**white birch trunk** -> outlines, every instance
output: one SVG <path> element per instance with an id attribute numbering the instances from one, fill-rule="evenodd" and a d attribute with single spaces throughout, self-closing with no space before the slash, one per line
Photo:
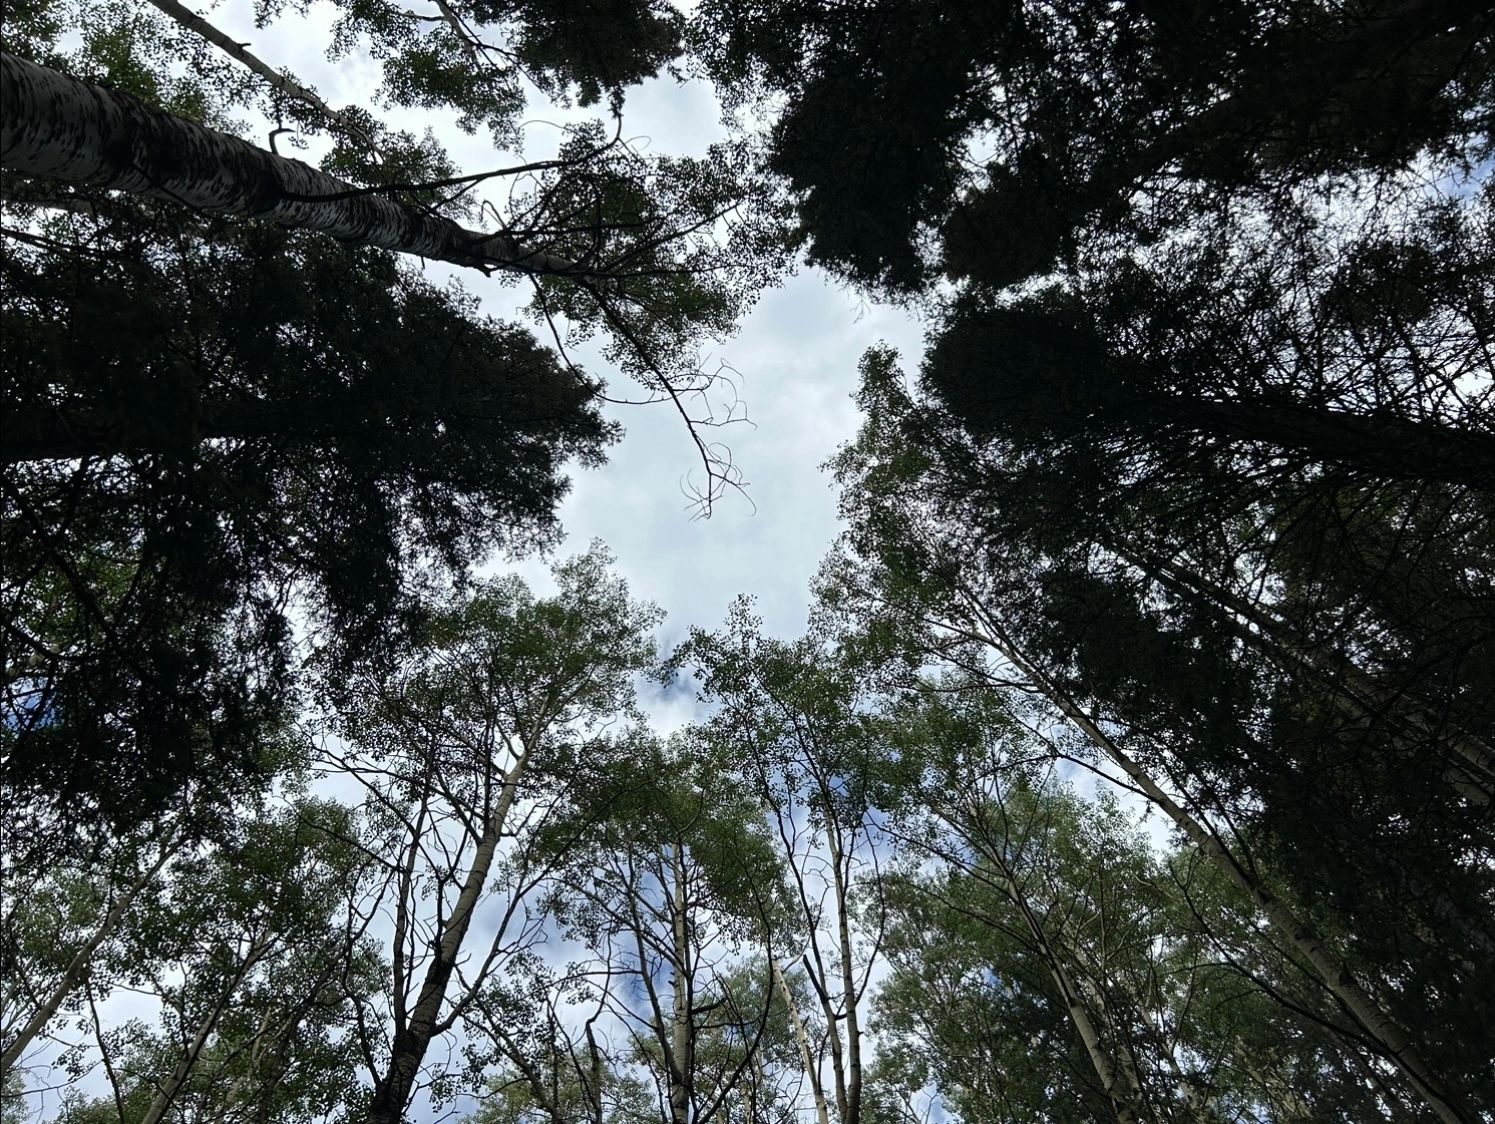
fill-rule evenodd
<path id="1" fill-rule="evenodd" d="M 522 247 L 510 235 L 473 233 L 448 219 L 400 202 L 385 193 L 358 188 L 294 159 L 264 151 L 240 139 L 178 118 L 127 95 L 82 82 L 0 51 L 0 103 L 5 107 L 0 132 L 0 165 L 7 171 L 170 200 L 209 214 L 256 216 L 290 227 L 320 231 L 352 243 L 369 245 L 485 271 L 498 269 L 596 279 L 574 263 Z"/>
<path id="2" fill-rule="evenodd" d="M 840 981 L 846 1026 L 845 1087 L 840 1124 L 859 1124 L 862 1087 L 861 1056 L 861 1035 L 850 929 L 849 907 L 844 854 L 838 826 L 832 817 L 832 806 L 827 800 L 826 813 L 828 819 L 827 834 L 830 850 L 833 889 L 837 919 L 837 932 L 840 957 Z"/>
<path id="3" fill-rule="evenodd" d="M 818 1066 L 812 1054 L 802 1018 L 779 961 L 773 958 L 771 965 L 773 976 L 786 1004 L 800 1054 L 803 1068 L 810 1085 L 815 1108 L 817 1124 L 829 1124 L 828 1108 Z"/>
<path id="4" fill-rule="evenodd" d="M 148 0 L 159 10 L 189 30 L 195 32 L 266 81 L 274 89 L 304 103 L 322 114 L 346 134 L 372 150 L 377 149 L 374 137 L 344 113 L 333 109 L 318 95 L 289 76 L 276 70 L 210 22 L 176 0 Z"/>
<path id="5" fill-rule="evenodd" d="M 686 911 L 688 906 L 684 866 L 679 844 L 675 844 L 671 854 L 672 888 L 672 925 L 673 989 L 669 1099 L 672 1124 L 690 1124 L 690 1083 L 692 1078 L 694 1033 L 691 1023 L 691 1000 L 689 974 L 690 951 Z"/>
<path id="6" fill-rule="evenodd" d="M 963 817 L 952 810 L 942 813 L 947 822 L 993 865 L 992 873 L 977 876 L 999 890 L 1019 913 L 1058 990 L 1072 1025 L 1080 1038 L 1103 1091 L 1113 1108 L 1117 1124 L 1139 1124 L 1136 1108 L 1143 1104 L 1144 1098 L 1134 1070 L 1117 1062 L 1106 1049 L 1095 1021 L 1073 981 L 1061 955 L 1030 906 L 1022 889 L 1013 877 L 997 848 L 986 846 L 960 823 Z"/>

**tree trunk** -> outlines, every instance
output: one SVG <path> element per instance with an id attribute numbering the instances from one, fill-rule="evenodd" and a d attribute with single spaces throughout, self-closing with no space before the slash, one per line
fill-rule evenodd
<path id="1" fill-rule="evenodd" d="M 796 1040 L 805 1074 L 810 1084 L 815 1110 L 817 1124 L 829 1124 L 828 1109 L 818 1065 L 812 1056 L 809 1041 L 798 1008 L 778 960 L 774 958 L 771 962 L 772 973 L 784 999 Z"/>
<path id="2" fill-rule="evenodd" d="M 7 1077 L 28 1046 L 46 1026 L 61 1005 L 85 978 L 94 953 L 102 943 L 115 932 L 137 895 L 148 886 L 176 851 L 175 844 L 168 844 L 149 870 L 118 896 L 99 925 L 74 955 L 58 982 L 0 1055 L 0 1082 Z"/>
<path id="3" fill-rule="evenodd" d="M 437 417 L 439 404 L 434 397 L 419 411 L 407 400 L 372 400 L 365 395 L 273 403 L 250 400 L 205 402 L 193 408 L 190 416 L 102 415 L 89 411 L 11 412 L 0 435 L 0 464 L 152 453 L 186 453 L 205 440 L 249 440 L 268 436 L 279 442 L 324 443 L 330 439 L 366 433 L 388 417 Z"/>
<path id="4" fill-rule="evenodd" d="M 79 81 L 0 51 L 0 102 L 6 109 L 0 132 L 0 165 L 7 171 L 171 200 L 205 213 L 255 216 L 291 227 L 317 230 L 348 241 L 482 270 L 507 269 L 527 273 L 593 277 L 572 262 L 521 246 L 507 233 L 488 235 L 464 229 L 453 221 L 398 201 L 381 191 L 358 188 L 294 159 L 266 152 L 230 135 L 195 124 L 149 106 L 127 94 Z"/>
<path id="5" fill-rule="evenodd" d="M 239 987 L 259 961 L 270 949 L 272 942 L 268 937 L 252 944 L 245 958 L 213 1007 L 201 1021 L 194 1036 L 168 1078 L 157 1087 L 156 1095 L 139 1124 L 160 1124 L 182 1086 L 191 1074 L 224 1013 L 230 1006 Z"/>
<path id="6" fill-rule="evenodd" d="M 474 852 L 472 864 L 451 913 L 441 931 L 414 1006 L 394 1031 L 390 1060 L 383 1079 L 376 1079 L 374 1097 L 367 1118 L 371 1124 L 402 1124 L 425 1055 L 436 1032 L 438 1017 L 475 909 L 485 887 L 506 819 L 512 806 L 531 751 L 528 743 L 504 779 L 503 789 Z"/>
<path id="7" fill-rule="evenodd" d="M 683 857 L 678 842 L 671 852 L 672 888 L 672 953 L 673 965 L 671 1042 L 672 1049 L 669 1097 L 672 1124 L 690 1124 L 691 1086 L 694 1037 L 691 1022 L 692 1002 L 689 967 L 690 948 L 686 911 L 688 906 Z"/>
<path id="8" fill-rule="evenodd" d="M 313 91 L 297 82 L 288 75 L 277 71 L 247 49 L 247 44 L 240 44 L 204 18 L 175 0 L 148 0 L 159 10 L 188 29 L 197 33 L 262 78 L 275 90 L 302 102 L 320 113 L 350 137 L 373 151 L 378 150 L 374 138 L 355 120 L 348 115 L 333 109 Z"/>
<path id="9" fill-rule="evenodd" d="M 861 1036 L 850 933 L 847 877 L 843 865 L 848 857 L 843 852 L 839 826 L 832 818 L 834 811 L 827 794 L 825 813 L 827 817 L 827 838 L 830 846 L 831 867 L 836 910 L 842 996 L 846 1029 L 845 1089 L 840 1124 L 859 1124 L 862 1088 L 862 1078 L 860 1050 Z M 822 780 L 822 791 L 827 788 Z"/>
<path id="10" fill-rule="evenodd" d="M 1412 734 L 1453 751 L 1463 761 L 1451 764 L 1444 774 L 1449 785 L 1474 804 L 1489 805 L 1495 788 L 1495 755 L 1482 740 L 1457 727 L 1446 731 L 1438 728 L 1445 721 L 1427 699 L 1386 688 L 1346 657 L 1327 657 L 1295 641 L 1281 616 L 1238 595 L 1194 569 L 1137 549 L 1109 534 L 1102 537 L 1104 546 L 1182 599 L 1204 601 L 1224 613 L 1231 629 L 1289 675 L 1309 672 L 1324 685 L 1334 706 L 1357 721 L 1372 721 L 1383 717 L 1408 727 Z"/>
<path id="11" fill-rule="evenodd" d="M 1489 491 L 1495 490 L 1495 436 L 1475 430 L 1423 422 L 1386 413 L 1373 415 L 1315 407 L 1288 401 L 1210 400 L 1168 395 L 1147 400 L 1146 406 L 1168 424 L 1190 431 L 1267 444 L 1302 453 L 1317 463 L 1342 466 L 1370 476 L 1396 480 L 1439 481 Z"/>
<path id="12" fill-rule="evenodd" d="M 1477 1118 L 1456 1093 L 1432 1069 L 1403 1028 L 1388 1015 L 1358 981 L 1348 967 L 1313 935 L 1311 929 L 1268 889 L 1255 872 L 1242 865 L 1216 835 L 1183 809 L 1134 761 L 1091 718 L 1016 650 L 1012 642 L 989 621 L 982 619 L 990 643 L 1037 687 L 1103 754 L 1111 759 L 1184 833 L 1203 854 L 1217 864 L 1236 885 L 1247 894 L 1286 942 L 1311 965 L 1322 982 L 1352 1015 L 1368 1037 L 1424 1097 L 1444 1124 L 1477 1124 Z"/>
<path id="13" fill-rule="evenodd" d="M 999 844 L 988 845 L 989 834 L 979 809 L 970 808 L 958 813 L 948 810 L 941 813 L 951 827 L 992 864 L 991 873 L 981 874 L 971 870 L 973 876 L 994 886 L 1017 910 L 1058 991 L 1072 1025 L 1080 1038 L 1106 1097 L 1112 1106 L 1117 1124 L 1139 1124 L 1137 1110 L 1145 1101 L 1133 1069 L 1118 1064 L 1105 1047 L 1094 1019 L 1074 984 L 1062 957 L 1054 945 L 1006 863 Z"/>

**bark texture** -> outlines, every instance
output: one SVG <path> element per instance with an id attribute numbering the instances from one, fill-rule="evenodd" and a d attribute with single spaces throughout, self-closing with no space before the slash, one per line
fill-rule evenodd
<path id="1" fill-rule="evenodd" d="M 340 239 L 486 271 L 505 269 L 527 273 L 594 278 L 577 264 L 521 245 L 507 233 L 487 234 L 467 230 L 449 219 L 345 182 L 300 161 L 265 151 L 236 137 L 198 125 L 152 107 L 127 94 L 77 80 L 0 51 L 0 103 L 6 108 L 0 128 L 0 164 L 6 171 L 170 200 L 209 214 L 251 216 L 330 234 Z"/>

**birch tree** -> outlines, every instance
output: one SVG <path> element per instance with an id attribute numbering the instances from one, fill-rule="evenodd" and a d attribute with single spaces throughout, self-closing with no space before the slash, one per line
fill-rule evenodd
<path id="1" fill-rule="evenodd" d="M 795 919 L 790 931 L 801 947 L 787 948 L 776 966 L 776 981 L 794 1018 L 803 1054 L 802 1062 L 816 1118 L 850 1124 L 863 1118 L 866 1007 L 879 952 L 882 924 L 878 848 L 886 842 L 877 827 L 870 778 L 876 736 L 867 713 L 871 685 L 831 637 L 814 634 L 792 644 L 763 637 L 746 601 L 737 602 L 719 634 L 697 631 L 673 659 L 700 680 L 700 698 L 718 710 L 708 729 L 764 805 L 780 859 L 792 884 Z M 794 993 L 797 979 L 807 984 L 813 1011 L 800 1011 Z"/>
<path id="2" fill-rule="evenodd" d="M 1334 1011 L 1317 1003 L 1298 963 L 1261 943 L 1252 930 L 1252 906 L 1187 851 L 1160 855 L 1138 832 L 1136 819 L 1112 800 L 1083 801 L 1054 781 L 1048 765 L 1033 765 L 1022 727 L 1003 717 L 1003 704 L 941 691 L 898 713 L 903 750 L 917 746 L 932 795 L 923 814 L 915 801 L 898 829 L 913 855 L 929 856 L 935 864 L 913 862 L 889 879 L 891 976 L 875 1005 L 885 1042 L 875 1069 L 876 1100 L 891 1119 L 909 1119 L 922 1091 L 931 1086 L 943 1109 L 972 1124 L 1079 1113 L 1099 1118 L 1197 1121 L 1312 1118 L 1313 1113 L 1389 1120 L 1408 1107 L 1366 1084 L 1360 1052 L 1334 1031 Z M 1288 997 L 1323 1020 L 1297 1022 L 1280 1000 Z M 1270 1062 L 1258 1051 L 1270 1040 Z"/>
<path id="3" fill-rule="evenodd" d="M 347 742 L 328 742 L 324 767 L 359 788 L 383 874 L 361 905 L 361 916 L 389 918 L 389 973 L 375 1002 L 358 1007 L 359 1050 L 372 1090 L 369 1119 L 399 1121 L 423 1091 L 481 1087 L 483 1059 L 504 1054 L 502 1036 L 474 1058 L 475 1071 L 445 1066 L 435 1048 L 458 1031 L 480 1043 L 492 1030 L 488 1015 L 513 1005 L 547 926 L 544 894 L 566 853 L 550 836 L 573 822 L 571 812 L 621 754 L 607 728 L 630 715 L 633 676 L 651 666 L 656 610 L 631 601 L 621 580 L 607 573 L 608 556 L 599 548 L 556 567 L 557 596 L 539 599 L 516 578 L 494 580 L 434 615 L 407 661 L 388 679 L 366 681 L 346 698 L 334 727 Z"/>
<path id="4" fill-rule="evenodd" d="M 64 1010 L 77 1011 L 85 985 L 91 995 L 108 994 L 112 972 L 106 965 L 118 959 L 116 952 L 138 909 L 148 909 L 168 879 L 167 868 L 184 850 L 181 826 L 169 822 L 159 830 L 121 839 L 93 859 L 91 874 L 58 861 L 46 877 L 26 886 L 13 867 L 6 871 L 9 888 L 3 919 L 5 958 L 1 1074 L 5 1080 L 26 1069 L 26 1060 Z"/>
<path id="5" fill-rule="evenodd" d="M 121 1124 L 150 1124 L 169 1119 L 261 1120 L 279 1118 L 309 1119 L 357 1101 L 349 989 L 364 995 L 377 976 L 374 949 L 356 934 L 343 942 L 345 912 L 358 897 L 365 858 L 351 842 L 350 817 L 336 805 L 303 800 L 246 820 L 236 838 L 178 860 L 168 886 L 127 926 L 122 956 L 95 963 L 77 1022 L 89 1032 L 63 1060 L 76 1080 L 89 1064 L 105 1078 L 110 1092 L 92 1101 L 74 1097 L 60 1119 L 118 1120 Z M 142 1019 L 110 1027 L 98 1007 L 111 988 L 126 987 L 155 1001 L 155 1024 Z"/>
<path id="6" fill-rule="evenodd" d="M 195 766 L 254 775 L 261 735 L 285 716 L 292 685 L 286 604 L 305 601 L 326 646 L 360 654 L 402 634 L 402 618 L 436 564 L 455 579 L 499 546 L 522 550 L 551 542 L 568 460 L 594 467 L 618 431 L 598 414 L 604 379 L 575 365 L 573 346 L 600 332 L 613 342 L 608 360 L 685 418 L 707 476 L 697 482 L 708 505 L 732 481 L 730 463 L 694 427 L 716 375 L 699 369 L 698 345 L 725 332 L 779 267 L 775 222 L 736 145 L 685 160 L 635 151 L 620 128 L 625 88 L 655 73 L 679 52 L 680 17 L 669 7 L 643 2 L 573 20 L 549 6 L 445 5 L 443 19 L 352 3 L 338 9 L 329 55 L 362 52 L 378 63 L 368 104 L 336 106 L 281 65 L 269 40 L 241 44 L 191 4 L 57 1 L 7 19 L 5 312 L 7 324 L 4 535 L 29 549 L 6 556 L 6 720 L 21 734 L 4 768 L 26 798 L 111 824 L 168 803 Z M 529 278 L 538 332 L 484 318 L 473 295 L 426 281 L 413 255 L 456 263 L 485 285 Z M 518 144 L 527 80 L 558 100 L 605 105 L 613 117 L 568 125 L 548 159 L 498 156 Z M 434 138 L 385 126 L 376 106 L 446 115 L 493 138 L 495 166 L 462 176 Z M 296 10 L 271 3 L 255 10 L 261 24 L 300 34 Z M 332 147 L 315 165 L 294 146 L 321 141 Z M 267 146 L 243 118 L 273 122 Z M 179 176 L 190 149 L 198 171 Z"/>
<path id="7" fill-rule="evenodd" d="M 749 792 L 724 769 L 709 748 L 687 733 L 668 746 L 643 738 L 634 743 L 628 766 L 615 768 L 607 785 L 596 792 L 589 809 L 595 825 L 567 866 L 572 873 L 557 891 L 556 908 L 569 936 L 588 950 L 574 971 L 617 1025 L 613 1064 L 632 1065 L 646 1074 L 656 1093 L 658 1119 L 675 1124 L 776 1120 L 783 1107 L 776 1074 L 790 1058 L 784 1008 L 772 972 L 781 934 L 776 923 L 783 910 L 782 876 Z"/>

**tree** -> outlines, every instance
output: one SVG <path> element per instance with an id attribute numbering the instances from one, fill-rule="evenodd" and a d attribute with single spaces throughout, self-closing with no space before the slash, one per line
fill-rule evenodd
<path id="1" fill-rule="evenodd" d="M 634 676 L 652 666 L 657 610 L 630 600 L 623 582 L 607 573 L 609 558 L 600 547 L 555 567 L 558 595 L 538 599 L 517 578 L 495 579 L 434 613 L 402 664 L 387 678 L 366 677 L 350 692 L 336 691 L 341 704 L 330 730 L 345 741 L 325 748 L 325 767 L 360 786 L 369 827 L 366 847 L 382 858 L 383 875 L 359 904 L 359 929 L 377 914 L 392 917 L 388 977 L 376 1002 L 359 1009 L 359 1047 L 373 1084 L 369 1120 L 400 1121 L 423 1083 L 475 1085 L 487 1058 L 505 1053 L 507 1021 L 535 970 L 532 948 L 545 932 L 544 889 L 565 859 L 566 847 L 552 848 L 554 834 L 573 829 L 573 811 L 627 751 L 615 743 L 607 727 L 631 714 Z M 489 1042 L 490 1053 L 475 1056 L 476 1073 L 428 1071 L 431 1046 L 460 1025 L 471 1040 Z"/>
<path id="2" fill-rule="evenodd" d="M 767 1124 L 780 1118 L 782 1093 L 771 1071 L 799 1067 L 775 973 L 785 893 L 780 866 L 750 789 L 726 770 L 714 747 L 688 731 L 669 744 L 637 738 L 626 761 L 616 764 L 583 813 L 593 824 L 567 861 L 567 877 L 558 885 L 553 907 L 568 936 L 584 945 L 589 957 L 570 969 L 579 992 L 616 1021 L 623 1043 L 611 1065 L 639 1066 L 656 1091 L 658 1119 L 677 1124 L 713 1121 Z M 604 1118 L 596 1077 L 576 1071 L 593 1098 L 592 1120 Z M 590 1023 L 586 1035 L 597 1072 L 612 1068 L 600 1057 Z M 551 1119 L 563 1119 L 552 1105 Z"/>
<path id="3" fill-rule="evenodd" d="M 151 891 L 110 934 L 114 948 L 107 957 L 94 941 L 84 978 L 77 1022 L 96 1051 L 112 1092 L 97 1101 L 73 1100 L 61 1117 L 155 1123 L 166 1118 L 311 1119 L 355 1103 L 349 988 L 368 991 L 377 975 L 371 947 L 356 938 L 344 944 L 342 916 L 366 871 L 367 859 L 351 842 L 347 811 L 328 803 L 297 799 L 272 812 L 248 816 L 221 845 L 175 856 L 172 868 Z M 97 1008 L 112 990 L 125 987 L 156 1001 L 160 1021 L 154 1028 L 139 1020 L 107 1028 Z M 83 1074 L 86 1047 L 81 1043 L 62 1055 L 75 1080 Z"/>
<path id="4" fill-rule="evenodd" d="M 874 1085 L 890 1119 L 903 1119 L 921 1090 L 931 1083 L 944 1108 L 968 1123 L 1084 1116 L 1196 1122 L 1233 1119 L 1392 1118 L 1366 1079 L 1356 1049 L 1335 1035 L 1335 1014 L 1301 986 L 1301 965 L 1262 944 L 1252 929 L 1250 905 L 1206 864 L 1193 863 L 1185 852 L 1159 854 L 1113 797 L 1086 802 L 1058 783 L 1007 703 L 945 681 L 897 709 L 895 740 L 929 789 L 929 801 L 913 799 L 900 830 L 907 870 L 889 879 L 891 978 L 879 994 L 876 1014 L 890 1040 L 876 1067 Z M 1320 1021 L 1300 1020 L 1283 1004 L 1284 996 Z"/>
<path id="5" fill-rule="evenodd" d="M 1303 750 L 1328 748 L 1320 741 L 1273 740 L 1272 706 L 1292 711 L 1291 681 L 1274 680 L 1233 630 L 1204 627 L 1186 613 L 1169 629 L 1119 627 L 1154 611 L 1130 589 L 1116 590 L 1079 576 L 1107 564 L 1105 546 L 1067 537 L 1085 520 L 1072 513 L 1060 523 L 1052 508 L 1023 507 L 1018 495 L 982 506 L 1010 478 L 933 412 L 923 413 L 899 388 L 885 355 L 868 361 L 866 395 L 871 417 L 862 438 L 840 461 L 847 492 L 850 559 L 830 565 L 827 595 L 893 647 L 948 659 L 998 684 L 1016 678 L 1045 699 L 1088 745 L 1150 799 L 1248 896 L 1337 998 L 1385 1058 L 1393 1059 L 1447 1120 L 1470 1117 L 1457 1103 L 1486 1063 L 1463 1054 L 1464 1029 L 1478 1014 L 1447 992 L 1439 1014 L 1406 1008 L 1387 977 L 1403 971 L 1367 947 L 1351 956 L 1323 942 L 1304 914 L 1306 902 L 1322 903 L 1326 883 L 1349 891 L 1324 920 L 1348 945 L 1378 935 L 1394 941 L 1398 923 L 1387 914 L 1361 929 L 1354 921 L 1368 895 L 1394 894 L 1387 882 L 1414 856 L 1447 871 L 1474 916 L 1488 916 L 1478 845 L 1466 846 L 1478 820 L 1440 769 L 1425 778 L 1440 791 L 1438 813 L 1414 795 L 1418 818 L 1388 821 L 1411 837 L 1434 836 L 1430 851 L 1387 849 L 1397 864 L 1388 870 L 1368 861 L 1363 799 L 1370 793 L 1383 809 L 1409 795 L 1407 788 L 1310 760 Z M 1264 778 L 1295 768 L 1294 792 L 1324 798 L 1336 818 L 1315 817 L 1312 840 L 1299 828 L 1302 859 L 1277 852 L 1268 824 L 1293 818 L 1285 792 Z M 1301 870 L 1308 853 L 1326 880 L 1300 882 L 1295 901 L 1261 876 L 1257 863 L 1272 853 L 1288 869 Z M 1467 958 L 1455 970 L 1452 947 L 1420 955 L 1421 970 L 1484 976 Z M 1438 1077 L 1439 1064 L 1468 1077 Z M 1305 789 L 1304 767 L 1315 769 Z"/>
<path id="6" fill-rule="evenodd" d="M 183 826 L 169 823 L 156 830 L 120 840 L 94 859 L 91 872 L 68 869 L 58 862 L 44 883 L 31 885 L 27 894 L 18 893 L 20 880 L 12 880 L 4 920 L 6 980 L 0 1075 L 6 1081 L 23 1071 L 27 1053 L 83 987 L 107 993 L 108 984 L 99 978 L 107 947 L 117 944 L 142 896 L 159 894 L 167 866 L 184 850 Z"/>
<path id="7" fill-rule="evenodd" d="M 774 965 L 776 981 L 792 1011 L 800 1039 L 801 1061 L 818 1120 L 852 1124 L 862 1119 L 864 1092 L 864 1018 L 871 981 L 878 966 L 882 919 L 877 853 L 882 840 L 868 780 L 877 738 L 865 712 L 871 690 L 867 672 L 828 637 L 813 634 L 794 644 L 763 637 L 746 601 L 737 602 L 720 634 L 696 631 L 671 662 L 694 670 L 702 701 L 718 709 L 707 730 L 763 804 L 773 830 L 778 858 L 794 887 L 794 934 L 803 948 L 796 958 L 791 947 Z M 818 1033 L 812 1037 L 794 998 L 794 981 L 803 976 L 818 1012 Z M 828 1063 L 832 1077 L 828 1091 L 821 1072 Z"/>
<path id="8" fill-rule="evenodd" d="M 739 103 L 783 98 L 769 134 L 767 162 L 793 193 L 810 256 L 860 282 L 911 295 L 942 275 L 998 289 L 1094 254 L 1143 245 L 1229 214 L 1236 205 L 1292 211 L 1297 190 L 1354 181 L 1386 187 L 1425 154 L 1442 166 L 1474 167 L 1488 152 L 1484 130 L 1491 99 L 1490 13 L 1477 3 L 1384 1 L 1351 8 L 1306 1 L 1115 7 L 1085 2 L 1056 7 L 1013 2 L 974 8 L 932 0 L 915 4 L 873 1 L 832 7 L 787 1 L 746 11 L 725 2 L 700 6 L 696 42 L 716 78 Z"/>
<path id="9" fill-rule="evenodd" d="M 30 7 L 7 20 L 6 237 L 7 398 L 15 405 L 3 437 L 6 592 L 6 783 L 31 806 L 68 807 L 74 827 L 152 815 L 204 771 L 254 780 L 272 766 L 255 749 L 294 704 L 289 605 L 305 604 L 319 646 L 387 657 L 426 586 L 461 577 L 496 548 L 520 551 L 551 543 L 568 460 L 595 466 L 617 432 L 598 415 L 601 384 L 570 363 L 569 346 L 597 330 L 612 333 L 614 361 L 687 416 L 711 379 L 696 371 L 695 344 L 726 329 L 777 267 L 772 216 L 758 208 L 736 151 L 725 146 L 698 160 L 641 155 L 598 121 L 569 128 L 554 159 L 460 177 L 436 141 L 387 129 L 362 107 L 338 109 L 180 3 L 77 5 L 60 1 Z M 452 111 L 505 147 L 516 142 L 526 75 L 554 96 L 621 108 L 624 86 L 653 74 L 678 52 L 679 16 L 647 2 L 578 15 L 546 5 L 454 4 L 441 22 L 353 3 L 340 10 L 333 53 L 361 45 L 382 60 L 382 95 L 392 105 Z M 486 319 L 461 289 L 435 287 L 377 245 L 535 276 L 534 319 L 555 343 L 544 347 L 525 328 Z M 331 142 L 321 170 L 247 143 L 243 111 Z M 508 196 L 486 234 L 462 229 L 481 183 L 506 187 Z M 340 234 L 345 240 L 213 217 L 248 211 Z M 59 164 L 56 127 L 72 119 L 80 145 Z M 180 155 L 191 149 L 218 170 L 181 179 Z M 728 468 L 699 440 L 714 498 Z M 133 138 L 122 148 L 105 141 L 122 129 Z M 108 88 L 66 77 L 101 75 Z"/>
<path id="10" fill-rule="evenodd" d="M 14 394 L 5 443 L 30 463 L 11 465 L 6 475 L 8 675 L 7 783 L 30 800 L 84 799 L 110 818 L 151 815 L 195 769 L 255 770 L 254 749 L 273 727 L 288 688 L 286 602 L 299 588 L 310 598 L 330 650 L 371 655 L 398 634 L 427 558 L 456 572 L 491 549 L 552 539 L 565 458 L 595 463 L 612 434 L 591 403 L 594 388 L 570 373 L 527 332 L 478 316 L 471 298 L 432 286 L 380 256 L 267 230 L 226 244 L 184 239 L 169 258 L 129 247 L 114 255 L 65 259 L 22 251 L 7 257 L 7 380 Z"/>

